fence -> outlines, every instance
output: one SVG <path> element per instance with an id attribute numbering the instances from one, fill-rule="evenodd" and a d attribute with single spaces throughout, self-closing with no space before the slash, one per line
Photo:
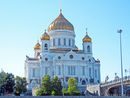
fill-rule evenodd
<path id="1" fill-rule="evenodd" d="M 0 96 L 0 98 L 130 98 L 130 97 L 124 96 L 123 97 L 119 96 L 63 96 L 65 97 L 61 96 Z"/>

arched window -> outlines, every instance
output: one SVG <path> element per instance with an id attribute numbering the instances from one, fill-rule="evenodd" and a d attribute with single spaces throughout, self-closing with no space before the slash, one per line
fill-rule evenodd
<path id="1" fill-rule="evenodd" d="M 97 70 L 95 70 L 95 78 L 97 78 Z"/>
<path id="2" fill-rule="evenodd" d="M 37 56 L 40 56 L 40 52 L 39 53 L 38 51 Z"/>
<path id="3" fill-rule="evenodd" d="M 74 48 L 74 40 L 72 40 L 72 45 Z"/>
<path id="4" fill-rule="evenodd" d="M 64 45 L 66 45 L 66 39 L 64 37 Z"/>
<path id="5" fill-rule="evenodd" d="M 61 66 L 58 66 L 58 75 L 61 75 Z"/>
<path id="6" fill-rule="evenodd" d="M 58 45 L 61 45 L 60 39 L 58 39 Z"/>
<path id="7" fill-rule="evenodd" d="M 47 49 L 48 51 L 48 45 L 46 44 L 44 46 L 46 51 Z"/>
<path id="8" fill-rule="evenodd" d="M 89 75 L 91 78 L 91 68 L 89 68 Z"/>
<path id="9" fill-rule="evenodd" d="M 45 61 L 48 61 L 48 58 L 45 58 Z"/>
<path id="10" fill-rule="evenodd" d="M 85 75 L 85 66 L 82 66 L 82 75 Z"/>
<path id="11" fill-rule="evenodd" d="M 48 73 L 48 69 L 49 68 L 45 67 L 45 75 L 49 74 Z"/>
<path id="12" fill-rule="evenodd" d="M 55 46 L 55 39 L 53 39 L 53 46 Z"/>
<path id="13" fill-rule="evenodd" d="M 32 76 L 35 77 L 35 69 L 33 67 L 32 74 L 33 72 Z"/>
<path id="14" fill-rule="evenodd" d="M 87 52 L 90 52 L 90 46 L 87 46 Z"/>
<path id="15" fill-rule="evenodd" d="M 82 82 L 82 85 L 86 85 L 86 81 L 84 79 Z"/>
<path id="16" fill-rule="evenodd" d="M 71 46 L 71 39 L 69 39 L 69 46 Z"/>

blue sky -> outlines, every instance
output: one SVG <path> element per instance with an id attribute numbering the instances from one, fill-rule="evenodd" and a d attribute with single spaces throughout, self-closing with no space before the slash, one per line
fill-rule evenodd
<path id="1" fill-rule="evenodd" d="M 86 30 L 84 29 L 88 28 L 89 35 L 92 39 L 93 45 L 93 57 L 100 59 L 101 63 L 101 78 L 103 82 L 107 74 L 110 78 L 110 80 L 114 78 L 115 71 L 120 77 L 120 67 L 119 34 L 117 33 L 117 29 L 123 29 L 122 37 L 123 51 L 123 65 L 124 69 L 128 69 L 129 71 L 130 65 L 130 28 L 130 0 L 73 0 L 1 0 L 0 3 L 0 46 L 1 44 L 0 53 L 0 68 L 7 72 L 10 72 L 16 75 L 24 76 L 24 66 L 25 56 L 28 55 L 32 57 L 34 52 L 33 48 L 35 44 L 40 38 L 44 29 L 47 29 L 49 25 L 59 14 L 60 7 L 62 8 L 62 12 L 65 17 L 72 23 L 75 29 L 76 37 L 76 44 L 80 50 L 82 47 L 82 39 L 85 35 Z"/>

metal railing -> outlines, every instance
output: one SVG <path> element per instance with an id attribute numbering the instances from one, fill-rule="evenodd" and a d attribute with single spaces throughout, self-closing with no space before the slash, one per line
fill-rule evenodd
<path id="1" fill-rule="evenodd" d="M 102 86 L 114 84 L 121 82 L 121 78 L 114 80 L 103 83 L 101 83 Z M 130 76 L 125 76 L 124 78 L 123 76 L 123 81 L 127 81 L 130 80 Z"/>

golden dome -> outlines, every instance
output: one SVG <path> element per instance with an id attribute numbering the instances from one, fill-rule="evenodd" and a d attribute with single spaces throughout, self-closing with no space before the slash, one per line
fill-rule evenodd
<path id="1" fill-rule="evenodd" d="M 50 36 L 47 34 L 46 29 L 41 38 L 41 40 L 50 40 Z"/>
<path id="2" fill-rule="evenodd" d="M 62 29 L 74 31 L 74 28 L 72 24 L 63 16 L 61 10 L 60 11 L 60 15 L 50 24 L 48 28 L 48 32 L 52 30 Z"/>
<path id="3" fill-rule="evenodd" d="M 82 41 L 85 42 L 92 42 L 91 38 L 89 37 L 87 32 L 86 31 L 86 36 L 84 37 Z"/>
<path id="4" fill-rule="evenodd" d="M 78 48 L 75 44 L 75 49 L 73 50 L 78 50 Z"/>
<path id="5" fill-rule="evenodd" d="M 35 46 L 34 45 L 34 50 L 40 50 L 41 49 L 41 45 L 39 44 L 39 40 Z"/>

